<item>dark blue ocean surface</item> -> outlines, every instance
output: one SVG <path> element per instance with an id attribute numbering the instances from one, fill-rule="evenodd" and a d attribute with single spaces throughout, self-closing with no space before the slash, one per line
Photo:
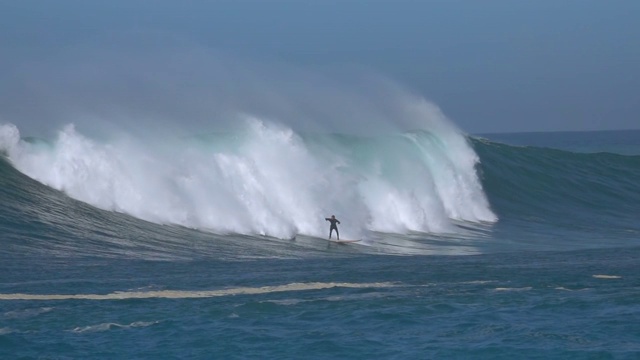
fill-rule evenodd
<path id="1" fill-rule="evenodd" d="M 59 262 L 32 257 L 2 263 L 2 294 L 48 294 L 37 300 L 3 299 L 1 350 L 2 357 L 137 358 L 538 358 L 635 358 L 640 351 L 640 280 L 636 270 L 640 255 L 638 248 L 559 252 L 538 252 L 476 256 L 359 256 L 330 259 L 285 260 L 160 262 L 87 259 Z M 56 294 L 105 295 L 100 299 L 51 299 Z M 243 294 L 248 288 L 256 293 Z"/>
<path id="2" fill-rule="evenodd" d="M 640 357 L 640 182 L 640 155 L 628 150 L 640 142 L 639 132 L 605 132 L 590 134 L 598 144 L 577 149 L 566 145 L 584 134 L 510 134 L 466 139 L 480 162 L 471 162 L 478 187 L 462 165 L 468 152 L 435 133 L 416 133 L 385 139 L 303 137 L 304 146 L 317 152 L 330 140 L 337 158 L 346 159 L 334 173 L 343 176 L 331 185 L 355 192 L 364 199 L 352 210 L 368 216 L 342 216 L 344 233 L 359 234 L 363 241 L 349 245 L 327 242 L 325 223 L 318 234 L 305 218 L 284 209 L 292 201 L 286 196 L 250 200 L 251 209 L 265 210 L 236 222 L 225 216 L 224 229 L 216 228 L 217 208 L 198 207 L 199 212 L 179 212 L 185 198 L 200 204 L 188 191 L 205 180 L 199 161 L 186 178 L 170 184 L 145 177 L 158 196 L 174 205 L 170 208 L 139 209 L 139 204 L 119 197 L 125 179 L 142 174 L 131 167 L 124 177 L 103 184 L 99 169 L 106 167 L 103 155 L 88 156 L 94 145 L 71 157 L 69 148 L 51 155 L 61 143 L 28 140 L 20 149 L 5 145 L 6 156 L 0 162 L 0 358 L 51 359 L 313 358 L 378 359 L 635 359 Z M 235 216 L 243 215 L 232 198 L 238 179 L 261 180 L 244 182 L 242 190 L 256 195 L 257 185 L 267 186 L 273 174 L 263 168 L 253 172 L 243 147 L 228 151 L 217 139 L 215 153 L 223 155 L 208 158 L 232 184 L 213 179 L 228 191 L 216 195 Z M 438 205 L 412 198 L 428 193 L 441 200 Z M 409 175 L 426 174 L 424 193 Z M 285 150 L 289 167 L 302 155 Z M 409 159 L 427 170 L 405 167 L 400 159 Z M 276 221 L 272 214 L 287 214 L 296 221 Z M 361 232 L 350 230 L 349 224 L 362 220 Z M 439 177 L 460 185 L 451 191 Z M 267 191 L 287 193 L 275 183 Z M 628 145 L 625 151 L 614 151 L 620 141 Z M 205 143 L 190 160 L 200 159 Z M 76 182 L 73 174 L 83 174 L 85 182 Z M 163 217 L 170 209 L 178 209 L 171 217 Z M 427 214 L 426 218 L 410 216 L 416 212 Z M 304 199 L 296 199 L 299 208 L 305 207 Z M 340 200 L 326 200 L 340 208 Z M 158 174 L 173 173 L 162 167 Z M 379 216 L 379 202 L 386 216 Z"/>

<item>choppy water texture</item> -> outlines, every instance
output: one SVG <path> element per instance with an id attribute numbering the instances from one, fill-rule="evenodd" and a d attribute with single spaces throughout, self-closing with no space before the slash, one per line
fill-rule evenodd
<path id="1" fill-rule="evenodd" d="M 518 358 L 636 358 L 640 356 L 640 280 L 637 269 L 640 258 L 640 132 L 487 135 L 468 138 L 449 128 L 376 137 L 301 134 L 252 119 L 245 132 L 180 139 L 161 148 L 129 139 L 96 141 L 68 126 L 55 139 L 21 139 L 16 126 L 2 125 L 0 141 L 4 156 L 0 163 L 0 358 L 19 358 L 441 358 L 507 359 Z M 360 243 L 346 245 L 326 242 L 328 226 L 323 218 L 333 213 L 341 219 L 342 236 L 363 238 Z"/>

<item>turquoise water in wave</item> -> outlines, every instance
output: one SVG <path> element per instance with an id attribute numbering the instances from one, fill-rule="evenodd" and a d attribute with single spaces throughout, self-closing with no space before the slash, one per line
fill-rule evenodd
<path id="1" fill-rule="evenodd" d="M 542 134 L 487 135 L 468 140 L 480 160 L 476 167 L 482 190 L 497 221 L 477 220 L 466 212 L 439 231 L 385 231 L 385 223 L 367 228 L 359 245 L 332 244 L 312 232 L 279 237 L 277 229 L 268 229 L 266 234 L 238 234 L 136 217 L 124 208 L 107 209 L 69 196 L 70 182 L 58 189 L 53 182 L 47 186 L 21 173 L 7 160 L 0 160 L 0 358 L 50 359 L 109 359 L 132 358 L 165 359 L 255 358 L 372 359 L 635 359 L 640 357 L 640 277 L 637 270 L 640 259 L 640 151 L 640 132 L 592 133 L 597 140 L 584 140 L 590 134 L 552 134 L 541 143 Z M 358 159 L 359 173 L 341 170 L 345 184 L 375 173 L 369 170 L 381 165 L 380 182 L 395 185 L 386 192 L 416 189 L 410 180 L 388 177 L 383 170 L 393 168 L 415 174 L 396 161 L 386 148 L 387 164 L 367 148 L 379 149 L 379 143 L 364 140 L 355 148 L 340 148 L 344 158 Z M 416 140 L 409 136 L 405 151 L 446 145 L 442 138 Z M 427 151 L 412 154 L 433 172 L 444 167 Z M 383 201 L 368 182 L 362 194 Z M 376 214 L 375 204 L 364 201 L 361 211 Z M 439 210 L 428 203 L 414 203 L 422 211 Z M 435 228 L 433 223 L 407 222 L 403 224 Z M 452 166 L 447 168 L 463 178 L 466 170 Z M 580 137 L 580 149 L 566 146 Z M 389 200 L 402 209 L 401 196 Z M 319 146 L 316 140 L 306 140 L 309 147 Z M 626 151 L 614 151 L 622 140 Z M 433 196 L 449 194 L 440 188 Z"/>

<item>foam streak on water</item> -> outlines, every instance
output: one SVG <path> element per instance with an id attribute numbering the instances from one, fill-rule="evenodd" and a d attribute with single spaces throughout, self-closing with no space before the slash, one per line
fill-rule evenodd
<path id="1" fill-rule="evenodd" d="M 171 290 L 155 291 L 133 292 L 117 292 L 106 294 L 0 294 L 0 300 L 113 300 L 136 299 L 161 298 L 173 299 L 206 298 L 235 295 L 250 295 L 282 292 L 316 290 L 332 288 L 385 288 L 397 286 L 395 284 L 386 282 L 374 283 L 317 283 L 295 283 L 275 286 L 253 287 L 244 287 L 220 290 L 200 291 L 187 291 Z"/>

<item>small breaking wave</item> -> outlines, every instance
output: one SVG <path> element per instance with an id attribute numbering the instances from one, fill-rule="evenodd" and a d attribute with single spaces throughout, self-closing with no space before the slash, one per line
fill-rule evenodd
<path id="1" fill-rule="evenodd" d="M 619 279 L 623 277 L 616 275 L 611 275 L 597 274 L 592 276 L 593 278 L 604 279 Z"/>
<path id="2" fill-rule="evenodd" d="M 134 328 L 147 327 L 159 323 L 159 321 L 147 322 L 140 321 L 125 325 L 114 323 L 104 323 L 96 325 L 92 325 L 83 327 L 77 327 L 70 331 L 72 332 L 77 333 L 84 333 L 101 332 L 110 330 L 115 329 L 123 329 Z"/>

